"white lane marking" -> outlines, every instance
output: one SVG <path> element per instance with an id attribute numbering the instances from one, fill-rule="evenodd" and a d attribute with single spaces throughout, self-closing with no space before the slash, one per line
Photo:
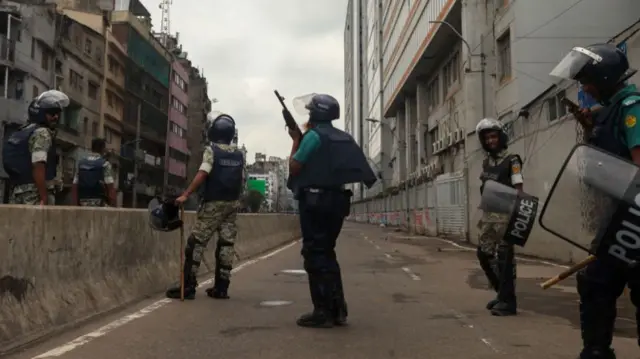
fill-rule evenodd
<path id="1" fill-rule="evenodd" d="M 381 247 L 377 245 L 375 245 L 375 247 L 377 250 L 381 250 Z"/>
<path id="2" fill-rule="evenodd" d="M 476 328 L 470 318 L 464 314 L 454 309 L 451 309 L 455 318 L 460 321 L 463 326 L 476 331 L 480 335 L 479 340 L 482 342 L 493 351 L 498 354 L 503 354 L 502 351 L 495 346 L 488 337 L 483 336 L 483 332 L 482 328 Z"/>
<path id="3" fill-rule="evenodd" d="M 410 276 L 412 280 L 416 281 L 420 281 L 421 279 L 420 277 L 415 274 L 407 267 L 402 267 L 402 269 L 406 274 Z"/>
<path id="4" fill-rule="evenodd" d="M 143 317 L 170 303 L 175 300 L 169 299 L 162 299 L 134 313 L 127 315 L 108 324 L 94 331 L 79 337 L 67 343 L 32 358 L 30 359 L 41 359 L 58 357 L 88 343 L 94 339 L 99 338 L 120 327 L 132 321 Z M 248 266 L 269 258 L 301 242 L 298 240 L 289 244 L 279 248 L 262 256 L 242 263 L 232 270 L 232 274 Z M 214 283 L 212 278 L 201 283 L 201 285 L 208 285 Z"/>
<path id="5" fill-rule="evenodd" d="M 393 258 L 390 254 L 386 253 L 383 255 L 389 259 L 393 259 Z"/>

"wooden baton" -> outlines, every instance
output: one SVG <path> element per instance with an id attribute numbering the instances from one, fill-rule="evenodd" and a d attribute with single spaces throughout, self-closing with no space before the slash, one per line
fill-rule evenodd
<path id="1" fill-rule="evenodd" d="M 180 219 L 182 222 L 180 229 L 180 300 L 184 302 L 184 287 L 185 283 L 184 272 L 184 264 L 185 260 L 184 255 L 184 245 L 185 247 L 184 238 L 184 208 L 181 204 L 180 209 Z"/>
<path id="2" fill-rule="evenodd" d="M 567 278 L 586 266 L 590 263 L 596 260 L 596 257 L 593 255 L 591 255 L 586 258 L 580 262 L 572 266 L 554 277 L 549 279 L 540 285 L 542 289 L 547 289 L 553 286 L 559 282 Z"/>

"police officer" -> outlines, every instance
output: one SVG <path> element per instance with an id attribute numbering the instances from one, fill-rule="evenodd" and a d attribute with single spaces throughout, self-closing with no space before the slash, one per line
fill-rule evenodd
<path id="1" fill-rule="evenodd" d="M 604 150 L 640 165 L 640 127 L 637 123 L 640 112 L 640 96 L 635 85 L 626 84 L 626 80 L 635 74 L 636 70 L 630 68 L 627 57 L 621 50 L 610 44 L 597 44 L 585 47 L 575 47 L 552 71 L 550 75 L 564 79 L 577 80 L 585 92 L 604 106 L 595 114 L 587 109 L 573 114 L 581 124 L 587 134 L 587 142 Z M 623 292 L 625 285 L 629 285 L 631 301 L 636 307 L 636 316 L 640 319 L 640 273 L 638 268 L 634 269 L 621 268 L 610 259 L 605 257 L 593 262 L 577 274 L 577 287 L 580 298 L 580 314 L 583 344 L 580 358 L 585 359 L 605 358 L 612 359 L 616 357 L 611 347 L 616 313 L 616 300 Z"/>
<path id="2" fill-rule="evenodd" d="M 69 105 L 69 99 L 67 95 L 57 90 L 50 90 L 44 92 L 32 100 L 28 107 L 28 122 L 5 140 L 3 147 L 3 166 L 8 175 L 12 190 L 9 203 L 14 204 L 39 205 L 54 205 L 55 199 L 54 194 L 57 165 L 57 159 L 55 141 L 55 128 L 63 110 Z"/>
<path id="3" fill-rule="evenodd" d="M 516 268 L 513 245 L 503 240 L 503 235 L 509 220 L 508 216 L 489 212 L 485 212 L 479 224 L 479 233 L 477 254 L 480 264 L 492 287 L 497 293 L 497 298 L 489 302 L 486 307 L 493 315 L 500 316 L 517 315 L 517 304 L 515 290 Z M 482 194 L 486 181 L 491 180 L 516 189 L 522 192 L 523 178 L 521 173 L 522 163 L 520 156 L 508 151 L 508 137 L 501 123 L 494 119 L 487 118 L 480 121 L 476 128 L 482 147 L 486 154 L 483 164 L 483 171 L 480 177 L 482 182 L 481 189 Z"/>
<path id="4" fill-rule="evenodd" d="M 108 205 L 116 207 L 116 199 L 113 170 L 111 163 L 105 158 L 106 152 L 106 144 L 104 139 L 98 138 L 92 139 L 91 153 L 82 158 L 78 163 L 77 171 L 74 177 L 72 189 L 73 204 L 82 206 L 101 207 Z"/>
<path id="5" fill-rule="evenodd" d="M 345 218 L 349 213 L 351 191 L 345 190 L 344 185 L 350 183 L 363 182 L 370 188 L 377 180 L 361 149 L 350 135 L 332 126 L 331 121 L 338 119 L 340 115 L 339 102 L 331 96 L 323 94 L 311 94 L 294 99 L 294 105 L 299 112 L 309 116 L 308 130 L 302 137 L 300 132 L 290 129 L 289 133 L 293 141 L 289 165 L 290 177 L 288 185 L 299 201 L 300 221 L 303 239 L 302 252 L 304 267 L 307 272 L 312 302 L 314 307 L 313 312 L 303 315 L 297 321 L 297 325 L 305 327 L 328 327 L 345 324 L 348 313 L 343 290 L 340 268 L 336 257 L 335 246 Z"/>
<path id="6" fill-rule="evenodd" d="M 197 283 L 196 275 L 202 259 L 203 253 L 210 239 L 218 232 L 218 240 L 215 254 L 216 260 L 214 285 L 206 291 L 209 297 L 220 299 L 229 299 L 228 290 L 233 262 L 235 256 L 234 245 L 237 235 L 237 210 L 241 196 L 244 192 L 247 176 L 244 155 L 232 142 L 235 135 L 235 121 L 230 115 L 215 112 L 208 114 L 205 126 L 205 136 L 209 142 L 205 147 L 202 163 L 194 179 L 184 193 L 176 199 L 176 204 L 183 205 L 194 191 L 199 190 L 201 201 L 197 214 L 197 219 L 192 233 L 188 239 L 185 251 L 184 278 L 184 298 L 195 299 Z M 175 299 L 180 297 L 180 286 L 167 290 L 166 297 Z"/>

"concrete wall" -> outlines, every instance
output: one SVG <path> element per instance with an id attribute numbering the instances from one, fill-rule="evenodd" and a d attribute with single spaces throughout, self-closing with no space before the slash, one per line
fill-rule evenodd
<path id="1" fill-rule="evenodd" d="M 170 285 L 179 280 L 179 231 L 164 233 L 152 231 L 148 225 L 147 210 L 95 209 L 80 209 L 76 207 L 51 207 L 1 206 L 0 211 L 0 312 L 0 351 L 95 316 L 147 297 L 160 294 Z M 239 230 L 236 246 L 239 261 L 292 241 L 300 237 L 298 218 L 292 215 L 248 215 L 239 215 Z M 201 275 L 214 267 L 214 246 L 210 244 L 200 271 Z M 185 238 L 193 226 L 196 214 L 187 212 Z"/>

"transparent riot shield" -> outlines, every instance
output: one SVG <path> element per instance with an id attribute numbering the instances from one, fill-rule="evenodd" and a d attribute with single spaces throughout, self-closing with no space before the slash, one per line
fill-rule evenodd
<path id="1" fill-rule="evenodd" d="M 490 180 L 485 182 L 482 192 L 481 202 L 479 207 L 482 211 L 482 222 L 489 225 L 492 223 L 500 224 L 494 227 L 499 229 L 499 234 L 506 241 L 512 244 L 520 246 L 525 246 L 533 227 L 538 210 L 539 202 L 538 198 L 517 190 L 511 187 Z"/>
<path id="2" fill-rule="evenodd" d="M 634 265 L 640 256 L 640 186 L 639 167 L 628 161 L 586 144 L 579 144 L 574 147 L 565 161 L 552 186 L 540 214 L 539 223 L 543 229 L 597 257 L 611 256 L 626 265 Z"/>

